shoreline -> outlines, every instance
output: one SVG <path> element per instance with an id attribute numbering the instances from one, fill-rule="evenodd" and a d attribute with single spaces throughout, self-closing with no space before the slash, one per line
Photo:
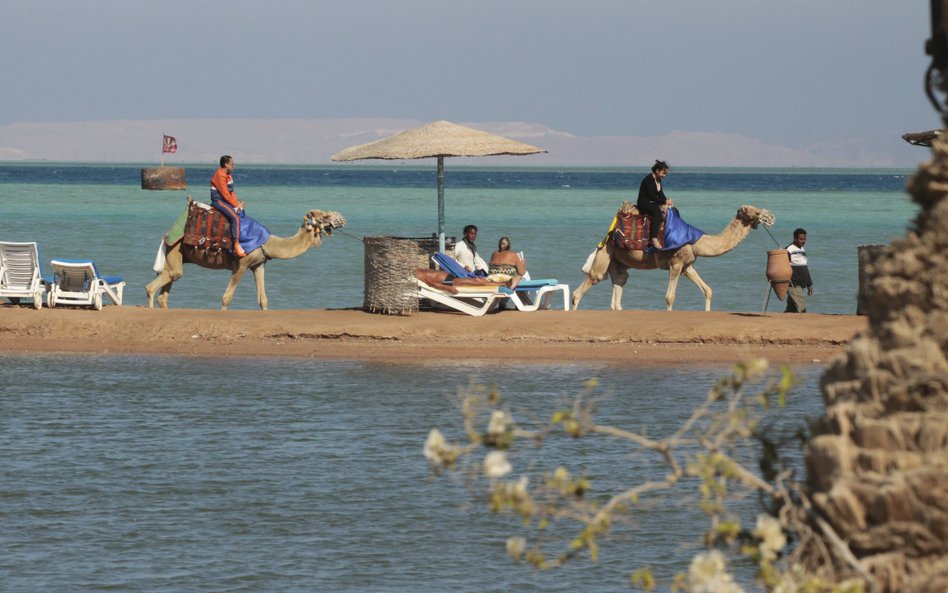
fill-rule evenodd
<path id="1" fill-rule="evenodd" d="M 78 308 L 34 309 L 0 303 L 0 354 L 160 355 L 226 357 L 295 357 L 403 363 L 470 361 L 545 364 L 602 363 L 619 366 L 643 366 L 732 363 L 754 357 L 767 357 L 773 364 L 824 364 L 843 351 L 851 337 L 868 327 L 867 317 L 853 315 L 670 311 L 503 311 L 478 318 L 443 312 L 421 312 L 406 316 L 378 315 L 355 309 L 323 310 L 241 310 L 151 309 L 141 306 L 107 306 L 101 311 Z"/>

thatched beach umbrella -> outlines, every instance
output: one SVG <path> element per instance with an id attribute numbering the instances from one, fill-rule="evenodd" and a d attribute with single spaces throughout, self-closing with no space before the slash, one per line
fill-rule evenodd
<path id="1" fill-rule="evenodd" d="M 381 140 L 348 148 L 337 153 L 330 158 L 334 161 L 347 161 L 365 159 L 378 159 L 399 160 L 437 157 L 438 210 L 438 233 L 440 250 L 444 251 L 444 157 L 512 155 L 523 155 L 547 152 L 547 150 L 482 131 L 441 120 L 424 125 Z"/>

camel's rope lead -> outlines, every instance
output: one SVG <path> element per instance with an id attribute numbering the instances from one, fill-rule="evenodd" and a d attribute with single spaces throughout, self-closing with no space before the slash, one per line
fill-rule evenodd
<path id="1" fill-rule="evenodd" d="M 332 234 L 336 234 L 338 233 L 344 235 L 353 239 L 361 242 L 361 239 L 347 232 L 340 229 L 334 229 Z"/>
<path id="2" fill-rule="evenodd" d="M 781 245 L 776 239 L 770 231 L 768 226 L 764 226 L 764 227 L 767 232 L 777 245 L 780 249 Z"/>

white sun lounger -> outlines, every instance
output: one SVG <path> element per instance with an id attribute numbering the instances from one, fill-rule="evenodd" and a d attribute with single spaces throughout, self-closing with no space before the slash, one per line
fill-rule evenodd
<path id="1" fill-rule="evenodd" d="M 500 287 L 493 288 L 489 287 L 457 287 L 459 294 L 453 294 L 447 291 L 430 286 L 414 276 L 412 278 L 418 289 L 418 297 L 426 299 L 472 316 L 482 316 L 502 301 L 508 299 L 511 295 L 500 292 Z"/>
<path id="2" fill-rule="evenodd" d="M 100 276 L 95 265 L 92 260 L 52 260 L 51 264 L 54 274 L 54 279 L 49 295 L 49 306 L 64 305 L 93 306 L 96 310 L 101 310 L 103 306 L 103 295 L 108 297 L 115 305 L 122 305 L 125 283 L 120 276 Z"/>
<path id="3" fill-rule="evenodd" d="M 552 308 L 553 297 L 557 294 L 563 295 L 563 309 L 569 311 L 569 290 L 568 285 L 558 283 L 554 280 L 522 281 L 528 285 L 523 289 L 519 286 L 514 290 L 504 287 L 455 286 L 459 293 L 455 294 L 430 286 L 419 279 L 412 277 L 418 288 L 418 296 L 472 316 L 483 316 L 504 301 L 512 302 L 518 310 L 528 312 Z M 529 304 L 524 302 L 518 293 L 530 293 L 533 302 Z"/>
<path id="4" fill-rule="evenodd" d="M 536 311 L 542 309 L 551 309 L 553 298 L 557 293 L 561 294 L 563 299 L 563 311 L 569 311 L 569 302 L 570 294 L 569 285 L 560 283 L 554 279 L 540 279 L 538 280 L 522 280 L 515 289 L 501 287 L 500 292 L 508 295 L 512 303 L 521 311 Z M 520 293 L 525 293 L 531 296 L 532 304 L 524 303 L 520 297 Z"/>
<path id="5" fill-rule="evenodd" d="M 44 296 L 48 289 L 48 284 L 41 274 L 37 244 L 33 242 L 0 242 L 0 298 L 8 298 L 13 304 L 18 304 L 21 298 L 30 298 L 35 309 L 41 309 Z"/>

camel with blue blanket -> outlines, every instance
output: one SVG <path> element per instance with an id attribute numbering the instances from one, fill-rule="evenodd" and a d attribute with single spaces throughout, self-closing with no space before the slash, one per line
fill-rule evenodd
<path id="1" fill-rule="evenodd" d="M 669 311 L 673 309 L 679 277 L 684 276 L 696 284 L 705 297 L 705 311 L 711 310 L 712 289 L 701 278 L 693 266 L 698 257 L 716 257 L 730 252 L 747 237 L 750 231 L 759 225 L 772 226 L 776 219 L 770 211 L 746 205 L 740 207 L 735 216 L 720 234 L 709 235 L 683 221 L 675 208 L 667 209 L 660 239 L 663 248 L 657 249 L 647 245 L 648 231 L 640 225 L 647 223 L 630 202 L 625 202 L 606 236 L 583 267 L 586 277 L 573 293 L 572 304 L 575 310 L 588 289 L 609 275 L 613 286 L 611 306 L 612 310 L 622 310 L 621 300 L 629 269 L 647 270 L 669 269 L 669 278 L 666 294 L 666 306 Z M 619 223 L 623 218 L 632 219 L 634 225 L 623 230 Z"/>
<path id="2" fill-rule="evenodd" d="M 264 268 L 269 259 L 292 259 L 321 244 L 323 235 L 331 235 L 333 230 L 343 227 L 347 220 L 339 213 L 334 211 L 310 210 L 304 217 L 301 225 L 295 235 L 286 238 L 273 235 L 260 223 L 248 216 L 243 217 L 240 244 L 246 253 L 245 257 L 236 258 L 229 248 L 231 239 L 229 225 L 222 214 L 206 205 L 194 202 L 189 198 L 188 206 L 164 237 L 160 245 L 154 267 L 157 277 L 145 287 L 149 307 L 153 307 L 156 294 L 160 308 L 167 308 L 172 284 L 183 276 L 184 263 L 193 263 L 205 268 L 230 270 L 231 276 L 222 298 L 221 310 L 226 310 L 231 303 L 235 289 L 246 271 L 251 269 L 255 279 L 258 303 L 261 309 L 268 310 L 268 301 L 265 289 Z"/>

